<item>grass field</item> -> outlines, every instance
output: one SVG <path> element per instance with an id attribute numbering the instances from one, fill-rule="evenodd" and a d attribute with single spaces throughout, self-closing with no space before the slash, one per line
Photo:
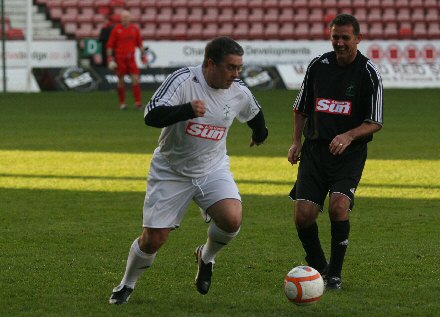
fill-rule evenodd
<path id="1" fill-rule="evenodd" d="M 369 157 L 351 218 L 352 230 L 344 270 L 344 289 L 339 292 L 326 292 L 318 304 L 307 307 L 293 306 L 284 296 L 282 288 L 284 276 L 292 267 L 304 263 L 302 249 L 293 226 L 293 204 L 287 196 L 296 175 L 296 167 L 291 167 L 286 158 L 291 139 L 292 123 L 291 104 L 297 93 L 292 91 L 255 92 L 264 109 L 271 135 L 264 146 L 249 148 L 250 132 L 246 125 L 236 123 L 230 132 L 228 145 L 233 171 L 243 197 L 244 221 L 240 236 L 218 256 L 210 293 L 204 297 L 198 294 L 193 284 L 196 267 L 192 253 L 195 247 L 205 241 L 207 228 L 195 205 L 191 206 L 181 228 L 172 233 L 169 241 L 159 254 L 154 265 L 141 279 L 128 305 L 115 307 L 108 304 L 109 295 L 122 276 L 129 247 L 141 230 L 143 201 L 149 164 L 160 130 L 144 126 L 141 113 L 134 110 L 119 112 L 115 93 L 85 93 L 0 94 L 0 316 L 388 316 L 440 316 L 440 138 L 438 101 L 440 90 L 387 90 L 385 94 L 385 127 L 369 145 Z M 328 215 L 326 211 L 319 219 L 322 242 L 327 251 L 330 241 Z M 144 92 L 145 100 L 152 92 Z"/>

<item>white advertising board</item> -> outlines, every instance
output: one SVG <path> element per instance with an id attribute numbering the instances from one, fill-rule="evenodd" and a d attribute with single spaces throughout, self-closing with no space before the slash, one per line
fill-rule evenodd
<path id="1" fill-rule="evenodd" d="M 375 62 L 380 70 L 385 88 L 413 88 L 440 87 L 440 41 L 362 41 L 359 46 L 359 50 Z M 244 60 L 246 65 L 272 66 L 276 65 L 288 89 L 298 89 L 304 76 L 307 65 L 313 58 L 332 49 L 330 41 L 239 41 L 245 52 Z M 199 64 L 203 61 L 204 49 L 206 42 L 199 41 L 189 42 L 170 42 L 165 41 L 152 43 L 145 42 L 145 45 L 150 47 L 150 55 L 151 67 L 176 67 Z"/>
<path id="2" fill-rule="evenodd" d="M 43 67 L 61 67 L 76 66 L 78 62 L 78 57 L 76 41 L 34 41 L 31 46 L 31 51 L 29 52 L 30 60 L 30 65 L 32 68 Z M 26 41 L 7 41 L 5 44 L 5 62 L 7 67 L 27 67 L 27 59 L 28 53 L 26 49 Z M 2 62 L 1 49 L 0 52 L 0 66 L 2 66 Z"/>

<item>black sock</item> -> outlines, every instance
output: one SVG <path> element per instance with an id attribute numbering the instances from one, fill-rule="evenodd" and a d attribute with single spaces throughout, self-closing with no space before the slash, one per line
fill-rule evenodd
<path id="1" fill-rule="evenodd" d="M 331 254 L 329 270 L 329 276 L 336 276 L 341 277 L 342 268 L 347 247 L 348 247 L 350 227 L 350 223 L 348 219 L 344 221 L 331 221 Z"/>
<path id="2" fill-rule="evenodd" d="M 309 266 L 313 267 L 320 272 L 323 272 L 327 265 L 326 259 L 320 243 L 318 226 L 316 222 L 309 227 L 301 229 L 297 228 L 298 236 L 306 253 L 306 260 Z"/>

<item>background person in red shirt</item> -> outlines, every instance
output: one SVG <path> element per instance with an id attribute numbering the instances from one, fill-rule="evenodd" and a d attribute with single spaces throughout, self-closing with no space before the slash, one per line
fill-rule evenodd
<path id="1" fill-rule="evenodd" d="M 140 72 L 135 59 L 136 47 L 140 48 L 142 55 L 142 61 L 145 65 L 147 61 L 146 53 L 143 46 L 140 30 L 138 26 L 130 22 L 130 11 L 123 11 L 121 14 L 121 23 L 118 23 L 113 29 L 111 33 L 110 38 L 107 44 L 108 64 L 110 69 L 116 69 L 116 73 L 118 77 L 118 93 L 120 104 L 120 110 L 126 110 L 126 88 L 124 78 L 125 74 L 131 76 L 133 92 L 136 106 L 140 111 L 142 108 L 141 89 L 139 81 L 139 76 Z"/>

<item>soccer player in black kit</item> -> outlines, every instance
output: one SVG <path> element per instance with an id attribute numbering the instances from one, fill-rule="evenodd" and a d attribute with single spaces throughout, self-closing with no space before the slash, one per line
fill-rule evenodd
<path id="1" fill-rule="evenodd" d="M 323 275 L 328 289 L 340 289 L 342 285 L 342 267 L 349 239 L 350 226 L 349 213 L 353 209 L 355 192 L 360 180 L 367 156 L 367 143 L 372 140 L 372 134 L 380 130 L 383 123 L 383 89 L 380 75 L 375 65 L 356 48 L 362 38 L 357 18 L 347 14 L 340 14 L 330 23 L 330 32 L 333 51 L 314 58 L 308 66 L 302 86 L 294 104 L 294 122 L 293 143 L 288 152 L 288 159 L 291 164 L 299 163 L 297 180 L 289 196 L 295 201 L 295 223 L 298 235 L 306 254 L 306 261 Z M 316 220 L 323 207 L 327 194 L 329 194 L 329 215 L 331 222 L 331 249 L 330 258 L 328 263 L 320 242 Z"/>

